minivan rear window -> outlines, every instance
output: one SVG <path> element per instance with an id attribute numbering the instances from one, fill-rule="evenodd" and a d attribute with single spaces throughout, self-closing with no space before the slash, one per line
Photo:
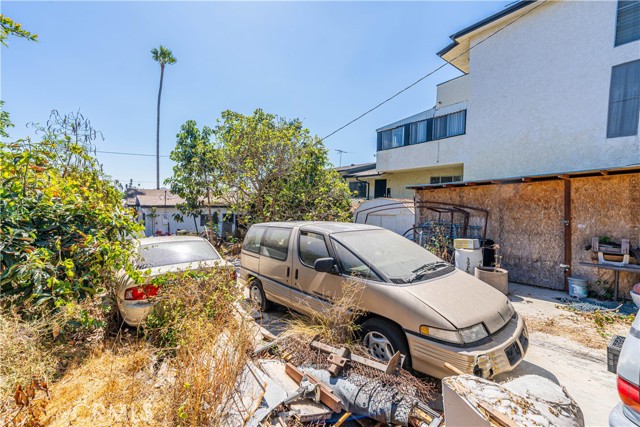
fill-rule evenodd
<path id="1" fill-rule="evenodd" d="M 260 243 L 265 230 L 265 227 L 258 227 L 252 226 L 248 231 L 243 243 L 243 249 L 247 251 L 255 253 L 259 253 L 260 249 Z"/>
<path id="2" fill-rule="evenodd" d="M 260 251 L 260 254 L 282 261 L 287 260 L 288 249 L 290 237 L 292 230 L 286 228 L 268 227 L 266 230 Z"/>

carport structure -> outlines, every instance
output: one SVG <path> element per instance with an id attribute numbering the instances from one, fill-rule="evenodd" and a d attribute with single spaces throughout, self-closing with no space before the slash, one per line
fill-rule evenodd
<path id="1" fill-rule="evenodd" d="M 416 216 L 427 216 L 428 206 L 438 203 L 487 211 L 486 237 L 500 243 L 503 266 L 509 270 L 512 281 L 555 289 L 567 289 L 566 278 L 570 275 L 586 276 L 592 282 L 603 275 L 606 279 L 611 273 L 580 266 L 578 262 L 590 260 L 589 253 L 583 248 L 590 243 L 593 236 L 607 236 L 615 240 L 629 238 L 633 247 L 639 246 L 640 238 L 640 217 L 637 212 L 640 201 L 640 166 L 592 170 L 478 181 L 466 181 L 442 184 L 413 185 L 407 187 L 415 190 Z M 620 280 L 623 293 L 640 278 L 638 274 L 630 274 Z"/>

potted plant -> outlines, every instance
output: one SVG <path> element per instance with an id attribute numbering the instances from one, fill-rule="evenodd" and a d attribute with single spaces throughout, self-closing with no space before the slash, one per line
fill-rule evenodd
<path id="1" fill-rule="evenodd" d="M 502 256 L 498 253 L 500 248 L 498 244 L 494 244 L 492 248 L 495 250 L 495 260 L 494 265 L 490 267 L 481 266 L 475 267 L 475 277 L 490 285 L 501 292 L 506 295 L 508 294 L 508 271 L 502 268 L 501 267 L 501 260 Z"/>

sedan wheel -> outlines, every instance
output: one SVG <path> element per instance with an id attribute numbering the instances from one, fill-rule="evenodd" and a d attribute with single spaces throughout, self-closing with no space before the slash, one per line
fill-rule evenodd
<path id="1" fill-rule="evenodd" d="M 395 350 L 390 342 L 385 336 L 378 332 L 372 332 L 367 333 L 364 337 L 363 341 L 363 345 L 367 348 L 371 356 L 384 361 L 389 361 L 394 354 L 395 354 Z"/>

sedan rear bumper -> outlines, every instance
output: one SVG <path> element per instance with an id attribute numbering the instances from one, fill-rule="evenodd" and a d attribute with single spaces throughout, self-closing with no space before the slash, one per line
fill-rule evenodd
<path id="1" fill-rule="evenodd" d="M 444 366 L 445 361 L 449 363 L 465 373 L 472 374 L 486 378 L 491 378 L 498 374 L 511 371 L 522 361 L 528 348 L 528 334 L 524 320 L 521 316 L 515 315 L 502 330 L 480 344 L 466 347 L 459 347 L 431 340 L 417 334 L 407 333 L 407 339 L 409 344 L 413 369 L 440 378 L 452 375 L 451 371 Z"/>
<path id="2" fill-rule="evenodd" d="M 140 326 L 153 308 L 153 303 L 147 300 L 139 301 L 130 301 L 124 300 L 119 302 L 120 312 L 126 324 L 133 327 Z"/>

